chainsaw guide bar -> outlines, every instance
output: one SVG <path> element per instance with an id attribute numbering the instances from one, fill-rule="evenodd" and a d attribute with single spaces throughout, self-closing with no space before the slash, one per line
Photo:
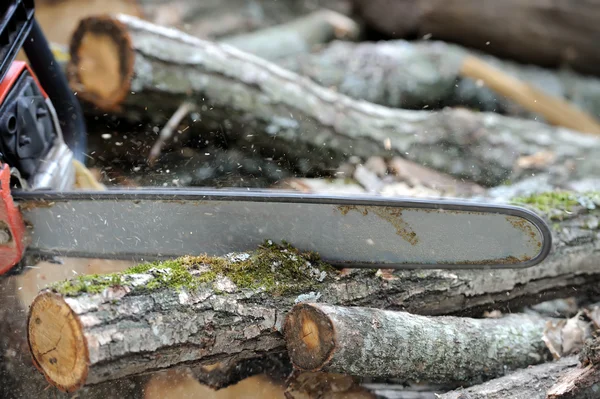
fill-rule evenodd
<path id="1" fill-rule="evenodd" d="M 551 249 L 551 233 L 545 221 L 529 210 L 518 207 L 465 201 L 326 195 L 293 193 L 276 190 L 225 190 L 153 189 L 122 189 L 97 192 L 13 192 L 28 227 L 28 253 L 37 255 L 139 260 L 144 261 L 203 254 L 219 256 L 234 252 L 251 251 L 269 239 L 274 243 L 286 242 L 303 251 L 315 251 L 328 263 L 345 267 L 424 269 L 523 268 L 536 265 L 546 258 Z"/>

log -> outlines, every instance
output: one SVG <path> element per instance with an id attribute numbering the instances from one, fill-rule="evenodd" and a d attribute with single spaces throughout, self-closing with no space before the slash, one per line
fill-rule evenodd
<path id="1" fill-rule="evenodd" d="M 257 0 L 250 2 L 243 0 L 229 0 L 225 2 L 218 0 L 205 0 L 201 1 L 191 0 L 137 0 L 144 12 L 145 19 L 157 24 L 176 27 L 198 37 L 217 39 L 229 36 L 247 33 L 292 21 L 307 14 L 324 8 L 347 15 L 351 12 L 351 6 L 347 0 L 319 0 L 311 1 L 279 0 L 275 2 L 268 0 Z"/>
<path id="2" fill-rule="evenodd" d="M 600 370 L 595 367 L 590 366 L 586 367 L 579 367 L 571 370 L 560 378 L 558 382 L 549 389 L 545 398 L 546 399 L 590 399 L 598 397 L 598 391 L 600 388 Z"/>
<path id="3" fill-rule="evenodd" d="M 218 42 L 227 44 L 265 59 L 273 61 L 287 57 L 310 52 L 318 46 L 336 39 L 356 40 L 361 33 L 359 25 L 354 21 L 345 15 L 328 10 L 319 10 L 284 24 L 279 25 L 243 34 L 222 38 Z"/>
<path id="4" fill-rule="evenodd" d="M 598 115 L 598 108 L 592 99 L 597 97 L 597 88 L 600 82 L 596 77 L 578 74 L 568 70 L 557 71 L 532 65 L 526 65 L 495 57 L 483 52 L 441 41 L 425 40 L 410 41 L 398 39 L 387 41 L 354 43 L 342 41 L 334 41 L 320 51 L 288 58 L 278 63 L 286 68 L 306 76 L 326 86 L 334 86 L 338 91 L 353 97 L 388 106 L 416 109 L 426 106 L 430 109 L 435 107 L 460 105 L 487 111 L 492 111 L 523 116 L 527 115 L 524 111 L 484 86 L 478 85 L 476 81 L 461 74 L 461 67 L 466 56 L 474 56 L 520 80 L 524 80 L 551 95 L 573 101 L 575 105 L 594 115 Z M 391 86 L 395 89 L 385 91 Z"/>
<path id="5" fill-rule="evenodd" d="M 580 362 L 579 367 L 573 369 L 561 376 L 556 382 L 548 391 L 545 399 L 585 399 L 597 397 L 600 389 L 600 339 L 596 336 L 595 338 L 587 340 L 583 349 L 578 356 Z M 593 321 L 597 324 L 597 319 Z"/>
<path id="6" fill-rule="evenodd" d="M 289 57 L 278 63 L 288 69 L 305 76 L 327 87 L 333 87 L 338 91 L 351 97 L 387 106 L 414 109 L 438 109 L 445 106 L 458 106 L 528 118 L 536 118 L 576 130 L 594 132 L 598 130 L 596 121 L 590 116 L 600 115 L 599 89 L 600 79 L 579 74 L 569 71 L 555 71 L 530 65 L 523 65 L 459 46 L 437 41 L 416 41 L 394 40 L 390 41 L 356 43 L 337 41 L 316 52 Z"/>
<path id="7" fill-rule="evenodd" d="M 596 39 L 599 35 L 600 5 L 598 1 L 581 0 L 565 2 L 548 2 L 544 0 L 534 0 L 525 2 L 518 0 L 503 1 L 487 0 L 482 1 L 410 0 L 393 1 L 385 0 L 370 1 L 352 0 L 355 13 L 361 17 L 367 25 L 391 37 L 397 38 L 422 37 L 426 35 L 432 38 L 456 43 L 475 48 L 500 57 L 553 68 L 565 65 L 583 73 L 600 75 L 600 56 L 596 50 Z"/>
<path id="8" fill-rule="evenodd" d="M 502 377 L 480 384 L 466 388 L 459 389 L 448 392 L 437 394 L 437 399 L 519 399 L 523 398 L 536 399 L 546 399 L 546 393 L 561 376 L 576 368 L 578 361 L 576 356 L 570 356 L 559 360 L 545 363 L 514 371 Z"/>
<path id="9" fill-rule="evenodd" d="M 342 161 L 353 155 L 363 158 L 379 155 L 385 157 L 401 156 L 437 170 L 484 185 L 492 186 L 530 176 L 548 173 L 568 181 L 590 173 L 600 165 L 600 139 L 536 122 L 510 118 L 494 114 L 454 110 L 435 112 L 391 109 L 352 99 L 266 61 L 225 45 L 195 38 L 176 30 L 157 26 L 129 16 L 120 15 L 111 17 L 94 17 L 83 20 L 72 38 L 68 73 L 71 85 L 81 99 L 94 104 L 105 111 L 127 115 L 133 119 L 153 118 L 163 124 L 184 100 L 195 101 L 201 109 L 203 128 L 209 132 L 222 132 L 230 139 L 245 140 L 249 149 L 264 156 L 284 160 L 294 165 L 307 177 L 323 175 L 338 167 Z M 546 165 L 523 167 L 518 165 L 519 158 L 546 151 L 555 155 Z"/>
<path id="10" fill-rule="evenodd" d="M 464 270 L 457 272 L 438 270 L 413 271 L 401 270 L 379 273 L 374 270 L 354 269 L 341 272 L 321 263 L 313 256 L 282 245 L 265 245 L 252 253 L 224 258 L 186 257 L 175 261 L 138 266 L 121 273 L 73 278 L 42 290 L 34 300 L 29 313 L 29 342 L 35 361 L 52 384 L 66 390 L 76 389 L 83 384 L 93 384 L 180 366 L 192 366 L 199 381 L 220 388 L 266 369 L 284 370 L 285 343 L 280 334 L 284 315 L 299 301 L 319 301 L 338 306 L 364 306 L 389 310 L 402 310 L 421 315 L 479 315 L 486 310 L 516 309 L 546 300 L 572 295 L 574 289 L 581 295 L 597 291 L 600 274 L 598 267 L 600 242 L 597 232 L 587 226 L 593 218 L 598 218 L 598 210 L 577 205 L 575 200 L 552 193 L 545 196 L 523 199 L 518 202 L 536 204 L 553 226 L 554 249 L 548 259 L 540 265 L 521 270 Z M 68 322 L 60 335 L 52 326 Z M 65 372 L 69 365 L 80 367 L 73 372 Z M 582 196 L 589 204 L 594 197 Z"/>
<path id="11" fill-rule="evenodd" d="M 59 267 L 49 262 L 27 262 L 27 265 L 36 265 L 27 268 L 19 275 L 0 278 L 0 347 L 0 396 L 4 399 L 20 399 L 34 397 L 40 399 L 47 399 L 68 398 L 69 396 L 60 392 L 48 384 L 42 374 L 38 373 L 29 354 L 29 349 L 27 339 L 27 317 L 28 307 L 38 291 L 39 287 L 54 281 L 59 281 L 69 275 L 76 273 L 84 274 L 88 273 L 107 272 L 122 269 L 127 262 L 109 261 L 97 261 L 71 259 Z M 81 397 L 93 399 L 115 399 L 125 397 L 134 397 L 133 393 L 141 391 L 141 379 L 131 378 L 82 388 L 80 392 Z"/>
<path id="12" fill-rule="evenodd" d="M 541 338 L 547 319 L 533 315 L 514 314 L 497 319 L 480 319 L 445 316 L 428 317 L 402 312 L 363 307 L 346 307 L 312 303 L 302 303 L 293 307 L 286 316 L 283 331 L 289 356 L 295 368 L 304 371 L 322 371 L 347 374 L 364 378 L 389 379 L 403 379 L 407 381 L 434 381 L 441 384 L 468 384 L 478 383 L 504 375 L 506 371 L 522 368 L 549 360 L 551 355 Z"/>

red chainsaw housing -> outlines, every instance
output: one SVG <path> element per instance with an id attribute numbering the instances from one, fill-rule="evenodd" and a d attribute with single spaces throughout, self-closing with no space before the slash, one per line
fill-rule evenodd
<path id="1" fill-rule="evenodd" d="M 8 233 L 8 242 L 4 243 L 0 242 L 0 275 L 5 273 L 18 263 L 23 256 L 25 249 L 25 226 L 19 208 L 14 204 L 10 189 L 10 167 L 6 164 L 0 164 L 0 236 L 5 238 Z"/>
<path id="2" fill-rule="evenodd" d="M 22 258 L 26 247 L 25 236 L 26 228 L 19 209 L 14 202 L 11 194 L 10 185 L 11 178 L 9 165 L 0 162 L 0 275 L 4 274 L 17 264 Z M 45 99 L 47 95 L 26 63 L 21 61 L 14 61 L 9 70 L 0 84 L 0 105 L 4 102 L 20 76 L 26 71 L 33 77 Z M 7 236 L 9 242 L 4 242 Z"/>

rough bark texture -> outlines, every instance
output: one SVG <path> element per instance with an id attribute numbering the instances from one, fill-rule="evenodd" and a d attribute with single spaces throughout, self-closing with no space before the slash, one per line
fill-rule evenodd
<path id="1" fill-rule="evenodd" d="M 192 100 L 200 105 L 205 129 L 246 140 L 249 149 L 270 157 L 282 157 L 307 175 L 334 169 L 351 154 L 361 157 L 399 155 L 442 171 L 487 185 L 497 185 L 508 179 L 517 180 L 533 173 L 551 173 L 568 180 L 589 175 L 600 163 L 600 139 L 530 121 L 524 121 L 487 113 L 477 114 L 462 110 L 450 110 L 439 112 L 396 110 L 351 99 L 270 63 L 229 47 L 191 37 L 179 31 L 160 27 L 124 15 L 111 18 L 92 18 L 82 21 L 71 42 L 71 60 L 68 69 L 72 86 L 83 100 L 90 101 L 108 111 L 125 113 L 135 118 L 153 118 L 164 123 L 184 100 Z M 552 152 L 553 158 L 541 167 L 518 167 L 517 160 L 542 151 Z M 111 69 L 95 70 L 90 66 L 109 53 L 101 49 L 113 48 Z M 107 47 L 91 46 L 92 42 L 103 43 Z"/>
<path id="2" fill-rule="evenodd" d="M 500 2 L 493 0 L 450 0 L 352 0 L 356 12 L 372 27 L 388 35 L 399 38 L 430 35 L 434 38 L 458 43 L 483 50 L 488 53 L 529 63 L 552 67 L 566 65 L 585 73 L 600 74 L 600 56 L 597 51 L 597 39 L 600 34 L 600 3 L 596 0 L 581 0 L 562 2 L 507 0 Z"/>
<path id="3" fill-rule="evenodd" d="M 246 362 L 242 369 L 250 373 L 255 370 L 251 359 L 284 352 L 285 344 L 279 332 L 284 316 L 298 300 L 345 306 L 364 306 L 429 315 L 443 314 L 480 315 L 483 310 L 513 308 L 571 294 L 575 288 L 578 293 L 597 292 L 600 273 L 597 267 L 600 244 L 597 230 L 598 210 L 588 211 L 573 207 L 563 221 L 553 219 L 554 251 L 542 264 L 524 270 L 400 271 L 376 274 L 374 270 L 331 271 L 298 253 L 286 249 L 266 247 L 254 254 L 228 258 L 231 266 L 223 267 L 221 261 L 191 258 L 179 263 L 192 265 L 200 280 L 190 277 L 190 281 L 201 281 L 209 263 L 222 272 L 206 276 L 206 284 L 192 289 L 161 288 L 170 276 L 181 277 L 176 268 L 167 264 L 154 271 L 146 267 L 133 274 L 74 279 L 55 289 L 67 296 L 43 292 L 37 298 L 50 298 L 73 312 L 87 338 L 88 361 L 80 363 L 86 365 L 87 380 L 80 374 L 73 385 L 99 382 L 177 366 L 194 365 L 201 381 L 223 386 L 240 378 L 237 365 Z M 34 350 L 39 362 L 49 367 L 51 356 L 39 354 L 54 349 L 55 342 L 38 343 Z M 215 384 L 210 372 L 220 373 Z M 187 277 L 174 282 L 186 283 Z M 241 268 L 242 276 L 234 273 Z"/>
<path id="4" fill-rule="evenodd" d="M 460 389 L 453 391 L 439 394 L 438 399 L 519 399 L 523 398 L 534 399 L 546 399 L 546 393 L 555 383 L 562 376 L 576 368 L 578 362 L 576 356 L 562 358 L 557 361 L 549 362 L 515 371 L 505 376 L 477 385 L 464 389 Z"/>
<path id="5" fill-rule="evenodd" d="M 546 399 L 590 399 L 597 398 L 600 392 L 600 370 L 592 366 L 580 367 L 573 369 L 561 376 L 557 383 L 548 390 Z"/>
<path id="6" fill-rule="evenodd" d="M 580 366 L 572 369 L 560 376 L 554 385 L 548 390 L 546 399 L 582 399 L 595 398 L 600 395 L 600 349 L 598 336 L 593 339 L 588 339 L 579 355 Z M 593 324 L 598 327 L 596 319 Z"/>
<path id="7" fill-rule="evenodd" d="M 414 109 L 434 109 L 446 106 L 460 106 L 486 111 L 531 118 L 540 116 L 524 109 L 519 105 L 462 73 L 461 67 L 466 56 L 474 56 L 499 69 L 513 77 L 525 82 L 549 95 L 566 100 L 593 116 L 600 116 L 600 80 L 594 77 L 577 74 L 569 70 L 556 71 L 532 65 L 525 65 L 501 59 L 484 53 L 441 41 L 417 41 L 391 40 L 389 41 L 352 43 L 341 41 L 334 42 L 318 52 L 290 57 L 280 62 L 282 66 L 351 97 L 387 106 Z"/>
<path id="8" fill-rule="evenodd" d="M 383 379 L 400 378 L 409 381 L 434 381 L 440 384 L 473 384 L 504 375 L 508 371 L 550 360 L 550 352 L 541 339 L 547 319 L 533 315 L 510 315 L 497 319 L 478 319 L 447 316 L 428 317 L 401 312 L 362 307 L 343 307 L 324 304 L 304 303 L 295 306 L 286 317 L 283 330 L 290 359 L 296 368 L 307 371 L 323 371 L 347 374 L 358 377 Z"/>
<path id="9" fill-rule="evenodd" d="M 249 53 L 257 55 L 262 58 L 274 61 L 281 58 L 310 52 L 317 46 L 327 43 L 335 39 L 357 39 L 360 33 L 360 26 L 351 19 L 341 14 L 328 10 L 320 10 L 287 23 L 248 33 L 220 39 L 219 42 L 233 46 Z"/>

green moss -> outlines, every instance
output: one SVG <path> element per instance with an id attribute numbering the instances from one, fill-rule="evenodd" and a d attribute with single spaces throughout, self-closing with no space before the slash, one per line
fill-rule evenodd
<path id="1" fill-rule="evenodd" d="M 515 205 L 527 205 L 547 215 L 552 220 L 562 220 L 577 207 L 582 209 L 593 210 L 600 206 L 600 192 L 594 191 L 590 191 L 582 193 L 578 193 L 567 191 L 552 191 L 523 197 L 516 197 L 510 202 Z"/>
<path id="2" fill-rule="evenodd" d="M 174 289 L 194 289 L 203 284 L 210 284 L 216 291 L 219 278 L 227 278 L 239 288 L 262 289 L 274 294 L 303 290 L 316 287 L 335 269 L 329 265 L 322 262 L 316 253 L 299 251 L 285 242 L 280 245 L 268 241 L 250 253 L 231 254 L 225 257 L 188 256 L 166 261 L 140 264 L 119 273 L 83 276 L 55 284 L 49 287 L 64 295 L 76 295 L 80 293 L 99 293 L 109 287 L 128 286 L 137 291 L 143 290 Z M 133 275 L 149 275 L 154 276 L 142 285 L 133 285 Z"/>

